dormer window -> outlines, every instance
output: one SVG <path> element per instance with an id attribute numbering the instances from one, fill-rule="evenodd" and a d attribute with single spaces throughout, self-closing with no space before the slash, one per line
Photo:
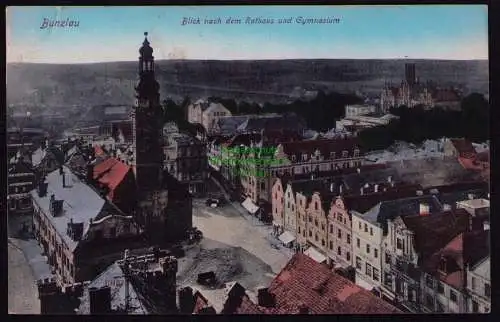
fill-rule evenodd
<path id="1" fill-rule="evenodd" d="M 336 157 L 336 152 L 330 152 L 330 157 L 331 159 L 335 159 Z"/>
<path id="2" fill-rule="evenodd" d="M 442 273 L 446 273 L 446 260 L 443 256 L 440 260 L 439 267 L 439 271 L 444 272 Z"/>
<path id="3" fill-rule="evenodd" d="M 307 154 L 302 154 L 302 161 L 307 161 Z"/>
<path id="4" fill-rule="evenodd" d="M 295 162 L 296 160 L 296 156 L 294 155 L 291 156 L 292 162 Z"/>
<path id="5" fill-rule="evenodd" d="M 348 152 L 349 151 L 345 150 L 343 151 L 342 152 L 342 158 L 347 158 L 348 156 Z"/>
<path id="6" fill-rule="evenodd" d="M 354 152 L 354 157 L 358 157 L 360 152 L 360 150 L 359 149 L 355 149 Z"/>

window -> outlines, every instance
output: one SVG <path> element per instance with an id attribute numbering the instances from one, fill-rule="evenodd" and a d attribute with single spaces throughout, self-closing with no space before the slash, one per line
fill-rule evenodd
<path id="1" fill-rule="evenodd" d="M 431 295 L 427 294 L 425 296 L 425 304 L 427 307 L 432 309 L 433 311 L 434 305 L 434 299 Z"/>
<path id="2" fill-rule="evenodd" d="M 426 275 L 425 282 L 427 287 L 432 288 L 434 288 L 434 280 L 432 276 L 428 275 Z"/>
<path id="3" fill-rule="evenodd" d="M 366 263 L 366 268 L 365 273 L 366 275 L 371 277 L 372 275 L 372 266 L 368 263 Z"/>
<path id="4" fill-rule="evenodd" d="M 392 275 L 390 273 L 384 272 L 384 285 L 386 285 L 390 290 L 392 287 L 392 283 L 393 283 L 392 279 Z"/>
<path id="5" fill-rule="evenodd" d="M 489 283 L 485 283 L 484 288 L 484 293 L 486 297 L 490 298 L 491 296 L 491 290 L 490 285 Z"/>
<path id="6" fill-rule="evenodd" d="M 337 249 L 337 255 L 341 256 L 341 248 L 340 245 Z"/>
<path id="7" fill-rule="evenodd" d="M 318 202 L 315 202 L 315 210 L 318 210 Z"/>
<path id="8" fill-rule="evenodd" d="M 336 152 L 330 152 L 330 157 L 331 159 L 335 159 L 336 157 Z"/>
<path id="9" fill-rule="evenodd" d="M 377 258 L 378 258 L 378 249 L 374 249 L 374 257 Z"/>
<path id="10" fill-rule="evenodd" d="M 112 227 L 111 229 L 110 227 L 110 237 L 116 237 L 116 227 Z"/>
<path id="11" fill-rule="evenodd" d="M 358 224 L 359 224 L 359 230 L 363 229 L 362 228 L 362 225 L 360 221 Z"/>
<path id="12" fill-rule="evenodd" d="M 308 220 L 311 224 L 312 222 L 312 216 L 309 215 L 308 218 Z"/>
<path id="13" fill-rule="evenodd" d="M 349 261 L 351 260 L 351 257 L 350 252 L 347 252 L 346 255 L 346 260 Z"/>
<path id="14" fill-rule="evenodd" d="M 342 233 L 341 229 L 338 229 L 337 238 L 340 239 L 342 238 Z"/>
<path id="15" fill-rule="evenodd" d="M 368 232 L 368 227 L 366 223 L 364 225 L 364 232 Z"/>
<path id="16" fill-rule="evenodd" d="M 315 234 L 315 241 L 318 241 L 319 239 L 318 234 Z"/>
<path id="17" fill-rule="evenodd" d="M 351 235 L 349 234 L 347 234 L 347 244 L 351 244 Z"/>
<path id="18" fill-rule="evenodd" d="M 472 309 L 473 313 L 478 313 L 479 311 L 479 306 L 477 301 L 473 300 L 472 301 Z"/>
<path id="19" fill-rule="evenodd" d="M 396 241 L 396 247 L 398 250 L 402 250 L 403 249 L 402 240 L 399 238 L 397 238 Z"/>
<path id="20" fill-rule="evenodd" d="M 457 295 L 455 291 L 454 290 L 450 290 L 450 300 L 455 303 L 457 302 Z"/>
<path id="21" fill-rule="evenodd" d="M 343 222 L 343 218 L 341 214 L 339 214 L 338 213 L 337 218 L 339 222 Z"/>
<path id="22" fill-rule="evenodd" d="M 312 232 L 313 231 L 309 230 L 309 237 L 312 237 Z"/>
<path id="23" fill-rule="evenodd" d="M 299 225 L 298 230 L 299 235 L 301 233 L 301 229 Z"/>
<path id="24" fill-rule="evenodd" d="M 330 233 L 333 233 L 333 226 L 331 223 L 330 228 Z"/>
<path id="25" fill-rule="evenodd" d="M 321 230 L 324 231 L 325 231 L 325 226 L 322 222 L 321 226 Z"/>
<path id="26" fill-rule="evenodd" d="M 369 254 L 370 254 L 370 245 L 368 244 L 366 244 L 366 253 Z"/>
<path id="27" fill-rule="evenodd" d="M 386 264 L 390 264 L 391 262 L 391 255 L 389 253 L 385 253 L 385 262 Z"/>
<path id="28" fill-rule="evenodd" d="M 373 230 L 371 226 L 370 229 L 370 235 L 373 236 Z"/>
<path id="29" fill-rule="evenodd" d="M 476 289 L 476 279 L 477 278 L 473 277 L 471 279 L 471 289 L 474 290 Z"/>
<path id="30" fill-rule="evenodd" d="M 444 294 L 444 284 L 440 282 L 439 281 L 437 288 L 438 293 L 440 294 Z"/>
<path id="31" fill-rule="evenodd" d="M 331 241 L 330 240 L 329 245 L 330 250 L 333 250 L 333 242 Z"/>
<path id="32" fill-rule="evenodd" d="M 315 226 L 318 227 L 318 222 L 316 218 L 314 221 Z"/>
<path id="33" fill-rule="evenodd" d="M 362 268 L 361 259 L 359 257 L 356 257 L 356 269 L 362 270 L 360 269 Z"/>
<path id="34" fill-rule="evenodd" d="M 380 277 L 379 270 L 375 268 L 373 268 L 373 280 L 375 281 L 379 281 Z"/>
<path id="35" fill-rule="evenodd" d="M 360 248 L 360 240 L 361 239 L 357 238 L 357 247 Z"/>
<path id="36" fill-rule="evenodd" d="M 323 238 L 321 242 L 322 246 L 325 246 L 325 241 Z"/>
<path id="37" fill-rule="evenodd" d="M 348 156 L 348 151 L 344 150 L 343 152 L 342 150 L 342 158 L 347 158 Z"/>

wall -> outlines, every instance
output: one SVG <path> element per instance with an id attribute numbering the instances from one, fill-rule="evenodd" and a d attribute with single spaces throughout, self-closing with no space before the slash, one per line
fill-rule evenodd
<path id="1" fill-rule="evenodd" d="M 308 230 L 306 235 L 308 243 L 314 245 L 316 249 L 320 250 L 325 255 L 327 251 L 327 228 L 326 230 L 327 221 L 325 211 L 322 206 L 321 197 L 319 193 L 314 193 L 308 206 L 306 211 L 307 215 Z"/>
<path id="2" fill-rule="evenodd" d="M 351 226 L 351 218 L 340 197 L 338 197 L 332 205 L 329 211 L 328 222 L 328 249 L 327 253 L 328 257 L 334 260 L 334 262 L 345 268 L 353 265 L 354 256 L 353 249 L 353 239 Z M 340 239 L 339 236 L 339 229 L 340 231 Z M 340 248 L 340 256 L 339 253 L 339 246 Z"/>
<path id="3" fill-rule="evenodd" d="M 282 185 L 281 180 L 277 179 L 274 184 L 272 190 L 272 210 L 273 222 L 279 226 L 284 227 L 284 190 Z"/>
<path id="4" fill-rule="evenodd" d="M 356 269 L 356 278 L 360 277 L 374 287 L 379 287 L 381 283 L 382 267 L 382 246 L 382 235 L 383 233 L 381 228 L 363 219 L 362 215 L 355 213 L 352 217 L 352 232 L 354 239 L 353 250 L 355 258 L 354 261 Z M 358 267 L 357 258 L 360 258 L 361 268 Z M 368 264 L 371 269 L 367 270 Z M 359 248 L 358 245 L 358 239 L 359 241 Z"/>
<path id="5" fill-rule="evenodd" d="M 285 194 L 284 203 L 285 201 L 284 214 L 284 228 L 295 236 L 297 227 L 296 228 L 297 211 L 294 193 L 291 185 L 288 185 Z"/>

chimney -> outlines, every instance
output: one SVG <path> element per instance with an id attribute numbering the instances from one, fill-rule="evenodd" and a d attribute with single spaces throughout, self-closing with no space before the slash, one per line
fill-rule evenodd
<path id="1" fill-rule="evenodd" d="M 420 203 L 420 208 L 419 212 L 420 216 L 428 216 L 430 212 L 429 207 L 429 205 L 425 203 Z"/>
<path id="2" fill-rule="evenodd" d="M 270 293 L 268 288 L 259 288 L 258 291 L 258 305 L 264 307 L 269 308 L 274 307 L 275 303 L 275 299 L 274 295 Z"/>
<path id="3" fill-rule="evenodd" d="M 106 286 L 101 288 L 91 287 L 89 288 L 90 312 L 91 315 L 102 314 L 107 314 L 111 313 L 111 290 L 109 286 Z"/>
<path id="4" fill-rule="evenodd" d="M 194 299 L 193 291 L 191 287 L 185 287 L 181 289 L 180 289 L 178 293 L 178 298 L 180 313 L 183 314 L 192 314 L 194 310 L 195 304 L 195 297 Z"/>
<path id="5" fill-rule="evenodd" d="M 374 186 L 374 192 L 377 193 L 378 191 L 379 186 L 380 185 L 376 184 Z"/>

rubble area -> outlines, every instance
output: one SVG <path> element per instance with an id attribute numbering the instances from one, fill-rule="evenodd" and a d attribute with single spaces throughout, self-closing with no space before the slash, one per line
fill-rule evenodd
<path id="1" fill-rule="evenodd" d="M 211 287 L 216 288 L 222 287 L 227 283 L 235 281 L 239 283 L 247 289 L 254 289 L 262 285 L 268 285 L 271 281 L 273 276 L 271 267 L 258 258 L 241 247 L 232 247 L 213 240 L 204 239 L 200 244 L 186 247 L 186 256 L 178 260 L 177 287 L 193 286 L 200 289 L 206 288 L 197 283 L 198 274 L 213 271 L 216 276 L 216 283 Z"/>

